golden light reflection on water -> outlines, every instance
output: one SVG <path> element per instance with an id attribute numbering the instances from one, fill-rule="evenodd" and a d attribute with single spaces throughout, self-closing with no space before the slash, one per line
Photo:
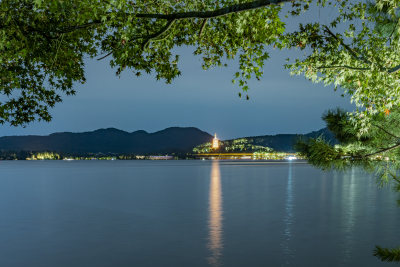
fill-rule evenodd
<path id="1" fill-rule="evenodd" d="M 292 238 L 292 227 L 294 224 L 294 211 L 293 213 L 294 205 L 294 197 L 293 186 L 292 167 L 292 163 L 289 161 L 288 172 L 287 184 L 286 191 L 285 215 L 283 222 L 284 224 L 284 234 L 283 241 L 281 244 L 283 251 L 286 265 L 291 265 L 293 258 L 293 251 L 290 245 Z"/>
<path id="2" fill-rule="evenodd" d="M 222 225 L 223 218 L 222 199 L 222 193 L 220 171 L 219 164 L 220 163 L 216 160 L 212 162 L 211 176 L 210 178 L 209 201 L 209 221 L 208 225 L 209 231 L 209 238 L 208 247 L 211 253 L 209 261 L 212 266 L 220 266 L 220 258 L 222 254 L 223 242 L 222 236 L 223 232 Z"/>

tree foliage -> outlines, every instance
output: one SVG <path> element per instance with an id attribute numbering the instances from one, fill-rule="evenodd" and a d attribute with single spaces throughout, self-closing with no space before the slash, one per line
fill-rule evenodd
<path id="1" fill-rule="evenodd" d="M 370 120 L 374 115 L 387 113 L 400 104 L 399 89 L 400 70 L 399 15 L 399 1 L 378 1 L 374 3 L 356 2 L 340 2 L 338 16 L 327 25 L 316 23 L 304 25 L 300 25 L 300 30 L 287 35 L 290 41 L 289 47 L 300 45 L 301 49 L 309 48 L 311 52 L 307 54 L 306 58 L 298 59 L 286 66 L 294 73 L 303 74 L 309 79 L 315 82 L 321 82 L 327 85 L 331 84 L 335 85 L 335 90 L 339 88 L 343 89 L 345 94 L 350 95 L 352 100 L 359 108 L 352 120 L 356 124 L 361 134 L 367 132 L 371 126 Z M 341 23 L 345 30 L 341 32 L 333 30 Z"/>
<path id="2" fill-rule="evenodd" d="M 399 262 L 400 260 L 400 248 L 395 248 L 391 249 L 387 248 L 383 248 L 377 245 L 374 251 L 374 256 L 378 257 L 380 260 L 388 262 Z"/>
<path id="3" fill-rule="evenodd" d="M 360 128 L 355 127 L 349 114 L 340 109 L 327 111 L 323 116 L 323 119 L 327 124 L 328 129 L 333 132 L 335 136 L 341 143 L 334 145 L 328 143 L 321 137 L 315 139 L 301 140 L 297 143 L 296 148 L 304 156 L 308 158 L 313 165 L 326 169 L 341 169 L 354 166 L 361 166 L 378 174 L 382 182 L 386 182 L 393 179 L 400 182 L 397 177 L 397 169 L 400 169 L 400 107 L 392 110 L 389 115 L 376 114 L 370 119 L 371 127 L 367 133 L 360 134 Z"/>
<path id="4" fill-rule="evenodd" d="M 399 104 L 399 48 L 398 1 L 379 0 L 368 5 L 364 1 L 306 0 L 289 1 L 285 0 L 149 0 L 65 1 L 43 0 L 2 0 L 0 4 L 0 122 L 15 125 L 23 125 L 37 119 L 48 121 L 52 118 L 48 110 L 65 97 L 75 93 L 74 84 L 85 82 L 85 58 L 89 57 L 98 59 L 109 58 L 118 75 L 123 71 L 128 70 L 138 77 L 143 73 L 153 73 L 157 79 L 161 79 L 169 83 L 182 73 L 178 66 L 179 56 L 175 48 L 181 46 L 191 46 L 195 55 L 201 56 L 203 68 L 223 66 L 233 60 L 239 62 L 233 81 L 237 81 L 240 88 L 245 92 L 249 89 L 248 81 L 253 78 L 260 79 L 263 74 L 263 67 L 269 57 L 269 49 L 299 49 L 307 53 L 305 57 L 300 56 L 286 66 L 295 74 L 303 74 L 312 81 L 332 84 L 344 90 L 360 108 L 354 120 L 365 132 L 368 128 L 371 115 L 386 112 Z M 300 24 L 296 32 L 288 32 L 281 17 L 305 15 L 312 1 L 321 8 L 332 9 L 337 16 L 325 25 L 318 22 Z M 291 5 L 287 14 L 282 12 L 282 4 Z"/>
<path id="5" fill-rule="evenodd" d="M 247 80 L 254 74 L 258 79 L 262 74 L 263 63 L 269 57 L 265 47 L 277 41 L 278 37 L 284 30 L 284 24 L 279 18 L 280 5 L 275 5 L 281 0 L 259 1 L 216 1 L 212 0 L 198 1 L 177 1 L 173 0 L 133 1 L 120 0 L 108 1 L 83 1 L 23 0 L 19 1 L 5 0 L 0 2 L 0 92 L 3 96 L 0 100 L 0 123 L 9 122 L 13 125 L 25 124 L 37 119 L 47 121 L 51 119 L 48 108 L 62 101 L 62 96 L 75 93 L 74 82 L 85 83 L 84 65 L 86 56 L 101 59 L 111 56 L 110 65 L 116 68 L 117 76 L 124 70 L 129 70 L 139 77 L 142 72 L 154 73 L 157 79 L 162 79 L 169 83 L 182 72 L 178 69 L 179 55 L 173 53 L 173 47 L 192 46 L 195 54 L 202 56 L 204 68 L 223 65 L 224 60 L 239 58 L 240 66 L 238 71 L 235 75 L 243 89 L 247 89 Z"/>

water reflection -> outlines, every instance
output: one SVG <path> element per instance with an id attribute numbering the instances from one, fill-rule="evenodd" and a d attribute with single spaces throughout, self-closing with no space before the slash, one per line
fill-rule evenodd
<path id="1" fill-rule="evenodd" d="M 289 162 L 288 175 L 286 191 L 285 215 L 283 222 L 284 222 L 284 236 L 282 244 L 281 243 L 282 247 L 286 264 L 289 264 L 291 259 L 293 258 L 293 252 L 290 247 L 289 243 L 292 238 L 292 226 L 294 223 L 294 212 L 293 214 L 294 202 L 293 186 L 292 175 L 292 164 L 293 163 Z"/>
<path id="2" fill-rule="evenodd" d="M 222 201 L 222 194 L 219 163 L 217 160 L 212 162 L 211 176 L 210 178 L 209 201 L 209 221 L 208 225 L 209 229 L 209 239 L 208 248 L 210 249 L 211 255 L 209 261 L 212 266 L 221 266 L 220 259 L 222 254 L 223 242 L 222 236 L 223 232 L 222 225 L 223 216 Z"/>
<path id="3" fill-rule="evenodd" d="M 357 189 L 355 179 L 355 168 L 353 168 L 350 173 L 346 172 L 343 179 L 342 184 L 342 209 L 342 225 L 344 234 L 343 247 L 343 252 L 342 263 L 344 264 L 350 261 L 353 254 L 353 249 L 355 241 L 354 238 L 354 232 L 356 224 L 356 213 L 360 207 L 357 207 Z"/>

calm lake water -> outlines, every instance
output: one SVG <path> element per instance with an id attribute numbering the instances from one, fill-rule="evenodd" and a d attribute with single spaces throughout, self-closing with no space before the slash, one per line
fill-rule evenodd
<path id="1" fill-rule="evenodd" d="M 396 204 L 398 195 L 388 188 L 378 188 L 375 178 L 356 169 L 346 172 L 323 172 L 303 163 L 233 162 L 217 161 L 58 161 L 14 162 L 0 161 L 0 266 L 10 267 L 63 266 L 73 267 L 104 266 L 356 266 L 390 266 L 380 262 L 372 254 L 375 245 L 390 246 L 400 245 L 400 209 Z"/>

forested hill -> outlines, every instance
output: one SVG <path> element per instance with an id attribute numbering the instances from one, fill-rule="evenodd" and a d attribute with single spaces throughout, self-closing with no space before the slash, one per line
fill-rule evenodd
<path id="1" fill-rule="evenodd" d="M 68 132 L 56 133 L 46 136 L 12 136 L 0 137 L 0 151 L 50 151 L 71 154 L 100 153 L 133 154 L 166 153 L 170 153 L 174 152 L 181 153 L 191 152 L 194 147 L 201 143 L 209 142 L 213 138 L 210 134 L 193 127 L 172 127 L 153 133 L 148 133 L 142 130 L 129 133 L 115 128 L 101 129 L 89 132 L 75 133 Z"/>
<path id="2" fill-rule="evenodd" d="M 14 151 L 41 152 L 47 151 L 56 152 L 61 154 L 80 155 L 101 153 L 106 154 L 146 154 L 179 153 L 191 153 L 194 147 L 211 141 L 213 137 L 209 134 L 194 127 L 173 127 L 152 133 L 148 133 L 142 130 L 131 133 L 113 128 L 95 130 L 90 132 L 74 133 L 68 132 L 56 133 L 46 136 L 12 136 L 0 137 L 0 152 Z M 283 134 L 247 137 L 236 139 L 222 141 L 228 145 L 235 140 L 242 140 L 251 145 L 271 148 L 275 151 L 286 152 L 293 152 L 296 141 L 301 137 L 307 138 L 311 137 L 315 138 L 322 135 L 332 143 L 337 143 L 333 135 L 328 129 L 324 128 L 304 135 L 294 134 Z"/>
<path id="3" fill-rule="evenodd" d="M 299 138 L 316 138 L 322 136 L 328 141 L 333 144 L 338 143 L 334 136 L 327 128 L 323 128 L 323 129 L 305 134 L 286 134 L 268 135 L 262 136 L 246 137 L 247 142 L 253 145 L 267 147 L 271 148 L 275 151 L 286 152 L 294 152 L 294 146 Z M 225 140 L 228 141 L 234 141 L 232 140 Z"/>

